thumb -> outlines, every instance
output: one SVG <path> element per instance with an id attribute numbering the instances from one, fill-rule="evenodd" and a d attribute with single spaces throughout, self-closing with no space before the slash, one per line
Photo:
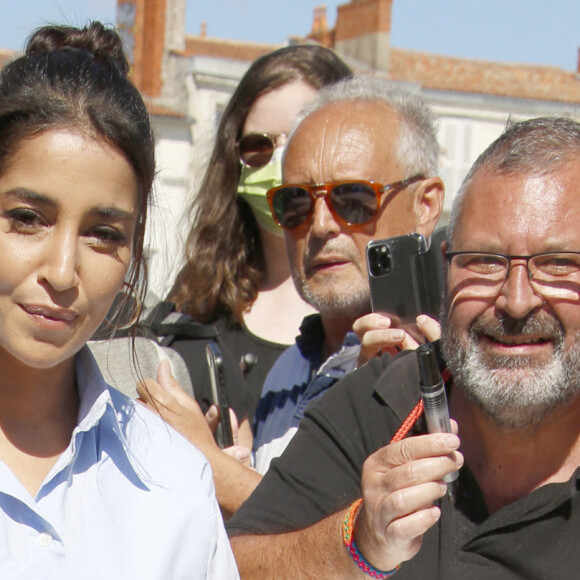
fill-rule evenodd
<path id="1" fill-rule="evenodd" d="M 157 375 L 157 382 L 164 388 L 170 388 L 176 386 L 176 381 L 172 374 L 171 368 L 168 360 L 165 359 L 160 361 L 158 368 Z"/>
<path id="2" fill-rule="evenodd" d="M 214 404 L 210 406 L 210 407 L 205 415 L 206 420 L 211 431 L 215 433 L 217 426 L 219 422 L 219 408 Z"/>
<path id="3" fill-rule="evenodd" d="M 232 428 L 232 434 L 234 443 L 237 447 L 239 439 L 238 435 L 239 431 L 239 427 L 237 418 L 236 414 L 232 408 L 229 408 L 231 428 Z"/>
<path id="4" fill-rule="evenodd" d="M 440 325 L 438 321 L 426 315 L 419 315 L 416 320 L 418 328 L 427 339 L 427 340 L 432 342 L 438 340 L 441 336 L 441 330 Z"/>

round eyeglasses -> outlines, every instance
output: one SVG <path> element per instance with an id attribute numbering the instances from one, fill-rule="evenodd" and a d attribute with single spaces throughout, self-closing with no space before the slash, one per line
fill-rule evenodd
<path id="1" fill-rule="evenodd" d="M 476 296 L 491 297 L 498 295 L 509 274 L 512 261 L 517 260 L 524 260 L 526 265 L 530 282 L 535 291 L 545 297 L 552 298 L 566 298 L 580 296 L 580 252 L 550 252 L 531 255 L 508 255 L 485 252 L 458 251 L 445 253 L 445 256 L 450 265 L 450 273 L 455 281 L 459 280 L 465 290 Z"/>
<path id="2" fill-rule="evenodd" d="M 387 192 L 397 192 L 416 182 L 426 179 L 423 175 L 418 174 L 411 177 L 386 185 L 370 181 L 342 181 L 312 185 L 292 184 L 286 184 L 270 189 L 267 193 L 267 198 L 275 221 L 282 227 L 286 229 L 294 229 L 306 223 L 310 218 L 314 210 L 316 198 L 323 197 L 331 213 L 338 221 L 350 226 L 362 226 L 372 221 L 378 213 L 381 197 Z"/>
<path id="3" fill-rule="evenodd" d="M 287 137 L 285 133 L 275 135 L 264 133 L 251 133 L 240 138 L 236 145 L 241 162 L 248 167 L 256 169 L 266 166 L 272 158 L 275 149 L 279 141 Z"/>

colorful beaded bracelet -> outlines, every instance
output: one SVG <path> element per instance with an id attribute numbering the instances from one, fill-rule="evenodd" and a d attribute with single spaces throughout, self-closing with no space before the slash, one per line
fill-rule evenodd
<path id="1" fill-rule="evenodd" d="M 358 548 L 354 540 L 353 533 L 355 518 L 358 511 L 364 500 L 358 498 L 347 510 L 343 524 L 342 534 L 344 544 L 351 558 L 363 572 L 369 576 L 380 580 L 388 578 L 394 574 L 400 567 L 400 565 L 394 569 L 389 571 L 382 571 L 374 567 L 367 561 Z"/>

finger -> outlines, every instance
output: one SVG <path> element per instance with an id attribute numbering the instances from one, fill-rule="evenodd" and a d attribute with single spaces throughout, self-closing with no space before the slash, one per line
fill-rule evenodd
<path id="1" fill-rule="evenodd" d="M 145 379 L 137 385 L 138 397 L 144 401 L 145 406 L 155 411 L 167 420 L 170 420 L 170 415 L 175 413 L 178 406 L 173 398 L 167 394 L 165 390 L 160 383 L 152 379 Z"/>
<path id="2" fill-rule="evenodd" d="M 371 455 L 367 460 L 375 462 L 385 470 L 412 462 L 416 460 L 444 456 L 448 455 L 456 451 L 459 447 L 460 441 L 457 435 L 450 433 L 432 433 L 434 434 L 421 435 L 407 438 L 395 443 L 390 444 L 380 449 Z"/>
<path id="3" fill-rule="evenodd" d="M 233 409 L 229 408 L 231 428 L 234 445 L 238 445 L 239 441 L 239 427 L 237 417 Z"/>
<path id="4" fill-rule="evenodd" d="M 365 333 L 361 341 L 361 349 L 358 361 L 359 366 L 376 356 L 384 353 L 388 353 L 393 355 L 402 350 L 402 346 L 407 336 L 404 330 L 398 329 L 387 329 L 383 330 L 370 330 Z"/>
<path id="5" fill-rule="evenodd" d="M 441 337 L 441 330 L 440 325 L 438 321 L 426 315 L 421 315 L 417 317 L 416 322 L 419 329 L 429 342 L 433 342 L 437 340 Z"/>
<path id="6" fill-rule="evenodd" d="M 371 313 L 358 318 L 353 325 L 353 330 L 362 343 L 362 337 L 369 331 L 373 330 L 388 329 L 391 325 L 391 319 L 385 315 L 377 313 Z"/>
<path id="7" fill-rule="evenodd" d="M 413 338 L 410 334 L 406 333 L 404 333 L 404 338 L 400 345 L 400 349 L 403 350 L 416 350 L 418 347 L 420 343 Z"/>
<path id="8" fill-rule="evenodd" d="M 362 480 L 366 498 L 370 500 L 374 497 L 383 498 L 388 493 L 426 483 L 440 481 L 447 475 L 460 469 L 464 460 L 463 456 L 457 449 L 459 445 L 459 438 L 453 434 L 433 434 L 414 437 L 389 445 L 372 454 L 363 465 Z"/>
<path id="9" fill-rule="evenodd" d="M 458 451 L 448 455 L 422 459 L 410 462 L 384 470 L 378 469 L 373 473 L 365 474 L 365 483 L 369 493 L 382 494 L 395 492 L 408 489 L 428 483 L 442 481 L 445 476 L 458 470 L 463 464 L 463 455 Z"/>
<path id="10" fill-rule="evenodd" d="M 168 404 L 179 404 L 187 407 L 191 406 L 194 400 L 182 387 L 172 374 L 172 370 L 168 360 L 163 360 L 159 363 L 157 375 L 157 383 L 150 387 L 155 399 Z M 149 380 L 147 384 L 149 387 Z"/>
<path id="11" fill-rule="evenodd" d="M 160 403 L 164 397 L 164 391 L 157 381 L 150 379 L 144 379 L 138 382 L 136 388 L 138 397 L 148 404 L 153 404 Z"/>
<path id="12" fill-rule="evenodd" d="M 447 484 L 441 481 L 427 481 L 427 482 L 402 489 L 397 490 L 389 494 L 380 504 L 379 516 L 378 521 L 381 527 L 387 526 L 394 520 L 416 512 L 431 507 L 434 503 L 445 495 L 447 491 Z"/>
<path id="13" fill-rule="evenodd" d="M 157 380 L 149 379 L 145 379 L 137 383 L 137 393 L 140 398 L 147 402 L 155 401 L 161 403 L 164 397 L 165 393 L 171 393 L 174 397 L 179 391 L 183 392 L 182 388 L 173 376 L 169 362 L 163 359 L 159 364 L 157 372 Z"/>
<path id="14" fill-rule="evenodd" d="M 358 546 L 368 559 L 374 566 L 384 570 L 392 569 L 403 561 L 411 559 L 419 551 L 424 533 L 437 522 L 440 516 L 440 510 L 433 505 L 398 518 L 384 522 L 374 520 L 373 514 L 365 500 L 357 519 L 355 533 Z"/>
<path id="15" fill-rule="evenodd" d="M 167 386 L 171 380 L 175 381 L 172 376 L 168 361 L 163 360 L 159 363 L 157 374 L 157 380 L 149 378 L 139 381 L 136 387 L 137 393 L 139 398 L 148 403 L 156 403 L 163 404 L 162 402 L 168 389 Z"/>
<path id="16" fill-rule="evenodd" d="M 151 395 L 149 391 L 142 381 L 139 381 L 136 386 L 137 396 L 137 400 L 145 404 L 149 403 L 151 400 Z"/>
<path id="17" fill-rule="evenodd" d="M 389 544 L 391 544 L 391 550 L 396 549 L 399 561 L 405 561 L 410 559 L 416 555 L 421 546 L 423 535 L 439 520 L 441 513 L 439 508 L 435 506 L 430 506 L 396 519 L 389 523 L 384 532 Z"/>
<path id="18" fill-rule="evenodd" d="M 210 429 L 214 435 L 216 430 L 219 423 L 219 408 L 215 405 L 211 405 L 205 415 L 205 418 Z"/>
<path id="19" fill-rule="evenodd" d="M 379 348 L 384 352 L 395 349 L 398 353 L 401 350 L 416 349 L 419 344 L 409 333 L 402 329 L 394 329 L 378 331 L 370 331 L 365 337 L 367 340 L 370 348 L 371 343 L 375 348 Z"/>
<path id="20" fill-rule="evenodd" d="M 164 389 L 169 390 L 177 384 L 177 382 L 172 374 L 170 365 L 168 360 L 165 359 L 160 361 L 158 368 L 157 375 L 157 381 Z"/>

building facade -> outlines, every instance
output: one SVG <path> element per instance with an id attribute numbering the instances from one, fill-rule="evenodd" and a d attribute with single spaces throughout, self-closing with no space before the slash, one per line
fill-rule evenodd
<path id="1" fill-rule="evenodd" d="M 447 189 L 443 221 L 447 219 L 452 200 L 466 172 L 480 152 L 501 133 L 509 117 L 521 118 L 559 114 L 580 118 L 580 71 L 567 71 L 553 67 L 477 61 L 398 49 L 390 43 L 392 0 L 351 0 L 338 7 L 335 28 L 327 27 L 325 7 L 315 8 L 311 31 L 303 37 L 292 37 L 276 45 L 253 43 L 207 37 L 203 26 L 199 35 L 186 35 L 185 30 L 186 0 L 117 0 L 117 26 L 123 38 L 134 81 L 144 95 L 152 115 L 157 139 L 158 172 L 155 189 L 156 200 L 149 230 L 148 243 L 152 293 L 162 298 L 170 288 L 182 262 L 183 238 L 189 227 L 189 204 L 203 174 L 219 119 L 232 93 L 251 62 L 261 55 L 289 43 L 317 42 L 334 50 L 359 74 L 382 78 L 421 95 L 435 112 L 439 120 L 439 139 L 443 147 L 439 170 Z M 0 66 L 14 55 L 0 51 Z"/>

